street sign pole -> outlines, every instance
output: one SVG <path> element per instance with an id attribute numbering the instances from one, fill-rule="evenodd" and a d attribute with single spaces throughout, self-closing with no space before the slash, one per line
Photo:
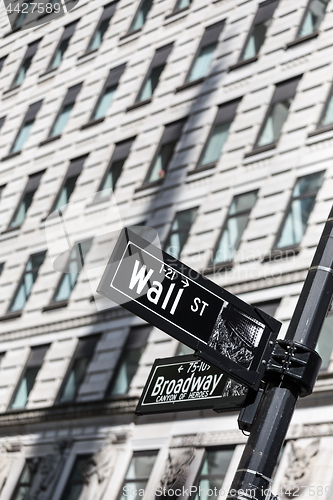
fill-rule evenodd
<path id="1" fill-rule="evenodd" d="M 304 396 L 310 393 L 315 382 L 321 363 L 321 358 L 314 351 L 322 325 L 331 305 L 333 294 L 333 207 L 332 207 L 292 318 L 284 341 L 278 341 L 268 366 L 266 374 L 267 386 L 253 423 L 251 431 L 228 495 L 228 499 L 251 500 L 268 499 L 273 496 L 270 490 L 273 472 L 293 414 L 298 397 Z"/>

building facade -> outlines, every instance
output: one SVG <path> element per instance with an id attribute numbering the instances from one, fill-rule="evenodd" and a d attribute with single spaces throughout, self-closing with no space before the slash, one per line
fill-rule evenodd
<path id="1" fill-rule="evenodd" d="M 73 10 L 47 24 L 27 29 L 28 17 L 18 11 L 11 30 L 3 2 L 0 12 L 0 500 L 97 500 L 167 496 L 162 489 L 183 488 L 181 498 L 196 498 L 201 485 L 200 498 L 225 498 L 247 437 L 237 427 L 237 412 L 221 415 L 208 410 L 140 417 L 133 413 L 154 359 L 187 353 L 185 346 L 95 292 L 98 281 L 122 226 L 154 227 L 165 250 L 250 304 L 256 305 L 282 322 L 281 337 L 285 333 L 333 199 L 333 0 L 325 0 L 157 0 L 119 0 L 113 3 L 81 0 Z M 327 315 L 318 348 L 324 362 L 313 395 L 299 402 L 274 479 L 273 492 L 284 498 L 333 498 L 333 397 L 332 316 Z"/>

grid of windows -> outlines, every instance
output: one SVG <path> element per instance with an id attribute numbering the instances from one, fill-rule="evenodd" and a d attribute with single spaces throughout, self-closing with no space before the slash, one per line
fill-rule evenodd
<path id="1" fill-rule="evenodd" d="M 165 251 L 177 259 L 180 257 L 181 252 L 187 241 L 189 234 L 191 228 L 196 216 L 197 212 L 197 207 L 189 210 L 184 211 L 177 213 L 172 224 L 170 232 L 164 246 Z"/>
<path id="2" fill-rule="evenodd" d="M 317 193 L 322 184 L 324 176 L 324 172 L 317 173 L 302 177 L 298 179 L 292 193 L 292 196 L 286 211 L 286 215 L 283 221 L 282 226 L 278 234 L 276 245 L 275 245 L 277 249 L 292 247 L 300 243 L 306 228 L 308 220 L 314 206 Z"/>

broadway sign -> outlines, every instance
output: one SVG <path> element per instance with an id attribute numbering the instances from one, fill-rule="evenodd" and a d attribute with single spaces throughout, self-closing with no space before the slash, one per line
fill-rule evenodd
<path id="1" fill-rule="evenodd" d="M 280 327 L 280 323 L 265 313 L 247 304 L 146 240 L 126 228 L 121 233 L 96 291 L 119 304 L 193 349 L 198 357 L 222 370 L 232 378 L 255 390 L 258 388 Z"/>
<path id="2" fill-rule="evenodd" d="M 218 412 L 233 411 L 242 408 L 248 391 L 246 387 L 232 380 L 216 368 L 198 359 L 192 355 L 187 355 L 156 360 L 153 366 L 135 412 L 140 415 L 178 411 L 182 411 L 202 409 L 213 409 Z"/>

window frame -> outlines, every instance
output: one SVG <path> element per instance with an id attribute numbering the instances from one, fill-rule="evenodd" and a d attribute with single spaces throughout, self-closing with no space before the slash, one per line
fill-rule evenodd
<path id="1" fill-rule="evenodd" d="M 164 71 L 167 64 L 167 61 L 173 49 L 174 42 L 170 43 L 156 49 L 141 85 L 135 99 L 134 104 L 127 109 L 127 111 L 133 108 L 149 103 L 153 98 L 155 92 L 160 82 L 160 79 Z M 139 100 L 145 85 L 149 78 L 153 70 L 163 65 L 163 67 L 156 86 L 150 98 L 143 100 Z"/>
<path id="2" fill-rule="evenodd" d="M 65 126 L 62 130 L 60 134 L 52 135 L 52 132 L 55 127 L 60 116 L 65 108 L 70 105 L 75 106 L 77 98 L 83 86 L 83 82 L 82 82 L 68 88 L 65 96 L 63 100 L 56 116 L 51 126 L 46 140 L 41 143 L 41 145 L 51 141 L 56 140 L 62 136 L 64 130 L 68 124 L 69 120 L 70 120 L 70 116 Z M 70 99 L 72 93 L 73 95 L 72 99 Z M 72 113 L 72 109 L 71 111 L 70 115 Z"/>
<path id="3" fill-rule="evenodd" d="M 223 144 L 219 159 L 216 161 L 212 162 L 202 165 L 200 163 L 204 155 L 211 138 L 216 127 L 225 124 L 230 123 L 229 130 L 231 126 L 237 115 L 237 110 L 242 98 L 237 98 L 219 105 L 212 125 L 208 134 L 206 141 L 205 141 L 198 160 L 196 166 L 192 172 L 194 173 L 211 168 L 215 167 L 220 160 L 221 156 L 223 153 L 224 144 Z M 219 114 L 223 114 L 221 118 L 219 118 Z M 224 112 L 226 116 L 223 117 Z M 227 141 L 228 137 L 227 137 L 225 142 Z M 228 132 L 229 137 L 229 131 Z"/>
<path id="4" fill-rule="evenodd" d="M 121 367 L 125 359 L 126 355 L 126 351 L 130 348 L 131 350 L 131 343 L 133 342 L 135 346 L 135 333 L 140 329 L 143 333 L 141 334 L 142 338 L 138 340 L 139 345 L 142 341 L 142 346 L 136 348 L 138 349 L 142 348 L 144 349 L 147 345 L 149 337 L 153 328 L 152 325 L 147 324 L 145 325 L 138 325 L 130 327 L 128 332 L 127 337 L 122 347 L 121 352 L 116 363 L 108 385 L 106 389 L 104 399 L 113 400 L 118 399 L 122 399 L 128 397 L 128 392 L 130 388 L 132 381 L 136 374 L 134 374 L 130 382 L 126 393 L 122 394 L 112 394 L 113 389 L 117 380 Z M 143 351 L 140 356 L 137 369 L 138 369 L 141 357 L 145 351 Z M 133 346 L 132 349 L 136 349 Z M 145 345 L 143 341 L 144 341 L 145 339 Z"/>
<path id="5" fill-rule="evenodd" d="M 61 277 L 58 280 L 58 282 L 49 304 L 42 309 L 43 313 L 48 310 L 55 309 L 67 306 L 71 295 L 74 289 L 75 288 L 81 272 L 85 266 L 86 258 L 88 254 L 91 249 L 93 242 L 93 238 L 91 237 L 89 238 L 85 238 L 84 240 L 80 240 L 74 243 L 71 249 L 71 251 L 66 262 L 65 269 L 67 269 L 70 261 L 72 252 L 75 247 L 82 243 L 90 241 L 90 245 L 88 250 L 84 258 L 84 261 L 82 266 L 78 273 L 75 283 L 68 298 L 62 300 L 56 301 L 55 299 L 59 291 L 63 281 L 65 274 L 73 274 L 71 273 L 61 273 Z"/>
<path id="6" fill-rule="evenodd" d="M 68 476 L 67 476 L 65 484 L 61 493 L 60 500 L 65 500 L 67 499 L 71 484 L 73 484 L 70 482 L 71 476 L 72 476 L 76 466 L 77 462 L 78 461 L 80 457 L 84 457 L 90 460 L 93 458 L 93 453 L 78 453 L 76 454 L 70 469 Z M 82 493 L 82 491 L 81 490 L 80 497 Z"/>
<path id="7" fill-rule="evenodd" d="M 309 38 L 313 38 L 317 36 L 319 32 L 319 28 L 310 34 L 302 36 L 300 36 L 301 31 L 310 8 L 311 2 L 314 0 L 308 0 L 308 2 L 303 14 L 300 24 L 299 24 L 294 42 L 302 41 L 303 39 L 305 40 Z M 324 16 L 325 18 L 326 13 L 326 9 L 325 11 L 325 15 Z M 323 22 L 324 18 L 323 18 L 323 19 L 320 24 Z"/>
<path id="8" fill-rule="evenodd" d="M 53 405 L 66 406 L 72 405 L 77 402 L 77 398 L 78 394 L 86 376 L 87 372 L 95 354 L 97 346 L 102 337 L 102 333 L 100 332 L 81 337 L 78 337 L 78 341 L 73 354 L 72 355 L 64 376 L 62 380 L 57 394 Z M 74 366 L 76 360 L 84 358 L 88 356 L 80 356 L 79 354 L 80 350 L 84 351 L 89 349 L 90 345 L 89 342 L 94 343 L 94 347 L 86 370 L 83 378 L 77 389 L 74 400 L 68 401 L 61 401 L 62 395 L 67 384 L 68 378 Z M 83 343 L 80 345 L 80 341 Z M 86 345 L 83 344 L 86 342 Z"/>
<path id="9" fill-rule="evenodd" d="M 299 75 L 275 84 L 275 88 L 273 93 L 269 104 L 258 132 L 252 151 L 246 154 L 245 153 L 245 157 L 250 156 L 259 152 L 270 150 L 275 148 L 278 144 L 284 127 L 289 115 L 290 111 L 288 109 L 288 114 L 281 128 L 279 137 L 277 141 L 262 146 L 258 146 L 258 143 L 261 137 L 267 122 L 272 109 L 275 104 L 286 101 L 286 100 L 290 99 L 294 100 L 297 90 L 298 85 L 302 78 L 303 74 Z M 284 85 L 286 89 L 288 85 L 292 85 L 293 82 L 296 82 L 294 93 L 292 95 L 286 91 L 284 96 L 282 91 L 279 90 L 284 88 Z M 282 94 L 281 98 L 278 98 L 280 92 Z"/>
<path id="10" fill-rule="evenodd" d="M 26 466 L 30 467 L 29 466 L 28 463 L 32 464 L 34 469 L 32 478 L 30 486 L 30 490 L 33 485 L 35 479 L 38 472 L 38 459 L 41 457 L 27 457 L 24 464 L 15 486 L 11 494 L 10 499 L 11 500 L 16 500 L 19 490 L 22 485 L 21 483 L 21 479 L 25 471 Z M 29 497 L 30 495 L 30 491 L 29 492 Z"/>
<path id="11" fill-rule="evenodd" d="M 80 19 L 78 19 L 66 25 L 65 25 L 61 36 L 57 44 L 49 62 L 46 71 L 47 72 L 55 71 L 59 67 L 61 63 L 60 63 L 57 67 L 53 68 L 51 66 L 56 56 L 58 50 L 63 42 L 67 40 L 70 42 L 71 39 L 75 32 L 78 23 Z M 66 51 L 69 48 L 67 47 Z"/>
<path id="12" fill-rule="evenodd" d="M 17 285 L 14 293 L 10 301 L 9 305 L 7 309 L 6 314 L 7 315 L 22 313 L 26 304 L 28 301 L 31 294 L 31 291 L 22 309 L 15 311 L 11 311 L 11 307 L 12 307 L 16 299 L 16 297 L 24 280 L 26 274 L 33 273 L 34 269 L 37 269 L 37 275 L 36 279 L 33 283 L 31 290 L 37 279 L 39 274 L 39 271 L 45 260 L 46 254 L 46 250 L 42 251 L 31 254 L 26 262 L 24 269 L 22 273 L 19 281 Z M 26 271 L 26 268 L 29 262 L 32 257 L 40 256 L 44 256 L 43 260 L 42 262 L 38 268 L 33 268 L 29 271 Z"/>
<path id="13" fill-rule="evenodd" d="M 109 29 L 111 20 L 115 13 L 117 7 L 118 1 L 119 0 L 115 0 L 113 1 L 108 3 L 104 5 L 103 6 L 103 10 L 95 28 L 90 38 L 85 51 L 84 54 L 85 55 L 92 53 L 98 50 L 99 50 L 99 48 L 102 44 L 97 48 L 93 48 L 91 49 L 89 48 L 93 41 L 97 32 L 101 26 L 102 22 L 108 19 L 109 21 L 106 31 Z M 102 41 L 103 43 L 103 38 Z"/>
<path id="14" fill-rule="evenodd" d="M 242 234 L 243 235 L 248 225 L 251 213 L 256 203 L 258 198 L 259 188 L 242 193 L 235 194 L 232 198 L 229 204 L 227 213 L 224 220 L 223 224 L 213 249 L 212 258 L 209 262 L 208 267 L 216 269 L 231 269 L 234 263 L 234 259 L 230 261 L 225 261 L 218 263 L 214 263 L 214 258 L 217 252 L 220 242 L 225 230 L 227 229 L 229 219 L 248 214 L 249 215 L 248 220 Z M 256 199 L 254 205 L 249 209 L 240 211 L 235 214 L 229 215 L 230 210 L 233 202 L 237 197 L 244 196 L 252 194 L 252 193 L 256 193 Z M 238 246 L 235 250 L 234 258 L 238 250 L 240 246 L 242 241 L 242 237 L 241 236 Z"/>
<path id="15" fill-rule="evenodd" d="M 229 445 L 224 445 L 210 446 L 204 447 L 204 451 L 193 485 L 198 488 L 200 480 L 201 480 L 202 476 L 201 472 L 207 456 L 207 453 L 214 451 L 218 452 L 219 451 L 231 451 L 233 452 L 228 466 L 224 477 L 220 486 L 220 490 L 222 487 L 224 482 L 232 461 L 233 455 L 234 455 L 236 446 L 231 444 Z M 204 479 L 211 479 L 217 476 L 211 475 L 205 475 Z M 192 497 L 192 500 L 196 500 L 197 493 L 196 491 Z"/>
<path id="16" fill-rule="evenodd" d="M 54 199 L 52 203 L 51 208 L 49 212 L 49 217 L 53 213 L 60 197 L 63 189 L 68 179 L 70 179 L 74 177 L 78 178 L 81 174 L 84 166 L 84 164 L 90 154 L 87 154 L 70 160 L 70 164 L 62 181 Z M 76 181 L 75 184 L 72 195 L 76 187 Z M 69 201 L 68 199 L 67 205 Z"/>
<path id="17" fill-rule="evenodd" d="M 10 231 L 20 229 L 24 223 L 26 219 L 27 214 L 31 206 L 33 198 L 30 205 L 25 215 L 24 221 L 20 224 L 15 226 L 10 225 L 13 223 L 22 203 L 24 198 L 27 193 L 34 192 L 33 199 L 39 187 L 40 183 L 42 177 L 46 170 L 44 170 L 29 175 L 24 189 L 20 197 L 16 207 L 11 218 L 6 231 Z M 35 189 L 30 187 L 29 190 L 29 183 L 34 186 L 34 182 L 32 179 L 36 176 L 37 185 Z"/>
<path id="18" fill-rule="evenodd" d="M 251 58 L 244 60 L 242 58 L 246 49 L 246 48 L 256 26 L 261 24 L 269 20 L 269 19 L 273 19 L 274 13 L 278 5 L 280 0 L 265 0 L 259 4 L 251 25 L 239 56 L 238 61 L 235 66 L 242 65 L 248 63 L 254 62 L 258 59 L 261 48 L 255 56 Z M 260 9 L 265 10 L 267 8 L 268 13 L 272 15 L 265 16 L 261 19 L 260 13 Z M 274 3 L 276 4 L 271 14 L 270 11 L 269 6 Z M 260 16 L 259 22 L 255 20 Z M 264 39 L 263 45 L 265 43 Z"/>
<path id="19" fill-rule="evenodd" d="M 333 84 L 332 84 L 328 93 L 326 100 L 319 117 L 316 128 L 314 132 L 315 133 L 310 133 L 309 136 L 313 135 L 317 132 L 322 132 L 333 129 L 333 122 L 327 125 L 321 125 L 321 123 L 324 118 L 330 102 L 333 97 Z"/>
<path id="20" fill-rule="evenodd" d="M 31 66 L 34 56 L 35 56 L 42 38 L 40 38 L 30 43 L 28 46 L 26 51 L 22 59 L 18 69 L 16 72 L 14 77 L 10 86 L 10 90 L 20 87 L 24 82 L 26 77 L 26 74 L 24 80 L 20 83 L 19 84 L 15 84 L 15 82 L 26 60 L 31 58 L 31 61 L 29 67 L 27 71 L 28 72 Z"/>
<path id="21" fill-rule="evenodd" d="M 14 390 L 11 396 L 6 412 L 20 412 L 26 410 L 26 406 L 29 400 L 29 396 L 34 387 L 38 374 L 42 367 L 44 363 L 46 354 L 51 344 L 41 344 L 43 345 L 30 346 L 30 351 L 26 361 L 21 371 L 21 373 Z M 23 379 L 26 373 L 28 368 L 32 368 L 35 367 L 39 367 L 33 386 L 27 397 L 26 405 L 21 408 L 12 408 L 12 404 L 14 403 L 16 396 L 21 385 Z M 37 365 L 32 363 L 33 353 L 34 349 L 39 349 L 45 351 L 40 364 Z"/>
<path id="22" fill-rule="evenodd" d="M 190 75 L 196 61 L 202 49 L 216 42 L 216 47 L 213 52 L 215 52 L 219 43 L 219 39 L 222 32 L 224 28 L 226 23 L 225 19 L 222 20 L 217 22 L 209 26 L 206 26 L 203 34 L 195 52 L 193 57 L 189 68 L 186 74 L 183 86 L 179 88 L 190 86 L 194 85 L 203 81 L 208 77 L 209 71 L 205 76 L 189 81 L 188 79 Z M 209 30 L 213 30 L 215 29 L 219 32 L 214 42 L 209 40 Z M 214 58 L 214 54 L 211 63 L 212 65 Z M 208 43 L 204 40 L 208 38 Z M 220 25 L 222 27 L 219 29 Z"/>
<path id="23" fill-rule="evenodd" d="M 29 123 L 32 122 L 32 126 L 33 126 L 39 111 L 42 106 L 43 102 L 43 100 L 41 100 L 29 105 L 28 109 L 24 117 L 20 126 L 10 149 L 9 155 L 6 157 L 10 157 L 12 156 L 21 154 L 23 148 L 17 151 L 13 151 L 17 140 L 24 126 Z M 28 140 L 30 136 L 30 133 L 27 139 Z"/>
<path id="24" fill-rule="evenodd" d="M 131 29 L 141 8 L 143 4 L 146 0 L 140 0 L 139 4 L 136 10 L 135 14 L 132 19 L 129 27 L 125 36 L 129 36 L 140 32 L 143 28 L 147 21 L 147 19 L 149 15 L 149 13 L 153 7 L 154 3 L 154 0 L 152 0 L 152 4 L 148 12 L 144 23 L 142 27 L 134 30 Z"/>
<path id="25" fill-rule="evenodd" d="M 174 158 L 176 148 L 180 141 L 182 136 L 184 127 L 188 118 L 187 116 L 183 118 L 172 122 L 165 125 L 157 147 L 155 152 L 151 161 L 143 182 L 139 190 L 154 186 L 159 185 L 163 183 L 166 177 L 169 170 L 169 167 L 172 162 Z M 160 153 L 162 146 L 169 144 L 175 142 L 176 142 L 170 159 L 166 168 L 164 177 L 151 181 L 148 180 L 153 169 L 158 156 Z M 171 140 L 167 141 L 164 137 L 168 135 L 168 126 L 172 133 L 171 127 L 175 127 L 175 130 L 178 131 L 178 134 L 174 133 L 173 135 L 171 132 L 171 137 L 175 136 L 175 140 Z"/>
<path id="26" fill-rule="evenodd" d="M 185 230 L 177 231 L 172 231 L 172 227 L 178 215 L 183 213 L 195 211 L 193 220 L 190 226 L 188 226 L 187 237 L 185 242 L 179 253 L 178 257 L 174 257 L 170 254 L 172 257 L 178 260 L 180 259 L 182 252 L 183 249 L 187 242 L 190 235 L 191 229 L 193 226 L 198 215 L 198 213 L 200 206 L 198 205 L 199 206 L 195 206 L 188 209 L 182 210 L 176 212 L 171 223 L 169 231 L 163 245 L 163 249 L 165 252 L 167 248 L 167 244 L 173 234 L 185 233 L 186 231 Z"/>
<path id="27" fill-rule="evenodd" d="M 299 196 L 293 197 L 293 192 L 296 186 L 298 181 L 306 177 L 311 176 L 315 174 L 319 174 L 324 173 L 322 183 L 323 184 L 325 177 L 325 170 L 319 170 L 319 171 L 297 177 L 293 185 L 286 209 L 284 212 L 281 222 L 272 247 L 272 252 L 275 253 L 279 252 L 283 253 L 292 250 L 297 250 L 300 248 L 301 242 L 281 248 L 277 247 L 280 238 L 290 211 L 293 201 L 313 196 L 315 192 L 309 192 L 305 194 Z M 315 193 L 315 202 L 318 193 L 322 185 L 321 185 Z M 305 228 L 302 238 L 304 237 L 306 230 Z M 312 210 L 309 215 L 310 218 Z"/>
<path id="28" fill-rule="evenodd" d="M 99 122 L 104 121 L 107 115 L 107 111 L 104 117 L 95 119 L 93 118 L 98 108 L 100 103 L 106 92 L 114 87 L 116 92 L 121 78 L 126 69 L 127 64 L 126 62 L 110 69 L 106 79 L 96 101 L 88 121 L 87 125 Z M 114 97 L 113 100 L 110 107 L 114 101 Z"/>
<path id="29" fill-rule="evenodd" d="M 149 481 L 157 460 L 159 453 L 160 449 L 151 449 L 147 450 L 136 450 L 132 452 L 132 455 L 129 462 L 128 463 L 125 475 L 124 477 L 117 496 L 117 500 L 121 500 L 123 493 L 123 488 L 127 485 L 125 484 L 138 482 L 141 478 L 136 478 L 127 480 L 126 477 L 133 458 L 143 456 L 143 457 L 150 456 L 155 456 L 155 460 L 149 475 L 145 484 L 145 488 L 146 487 Z M 142 478 L 145 479 L 147 478 Z"/>

